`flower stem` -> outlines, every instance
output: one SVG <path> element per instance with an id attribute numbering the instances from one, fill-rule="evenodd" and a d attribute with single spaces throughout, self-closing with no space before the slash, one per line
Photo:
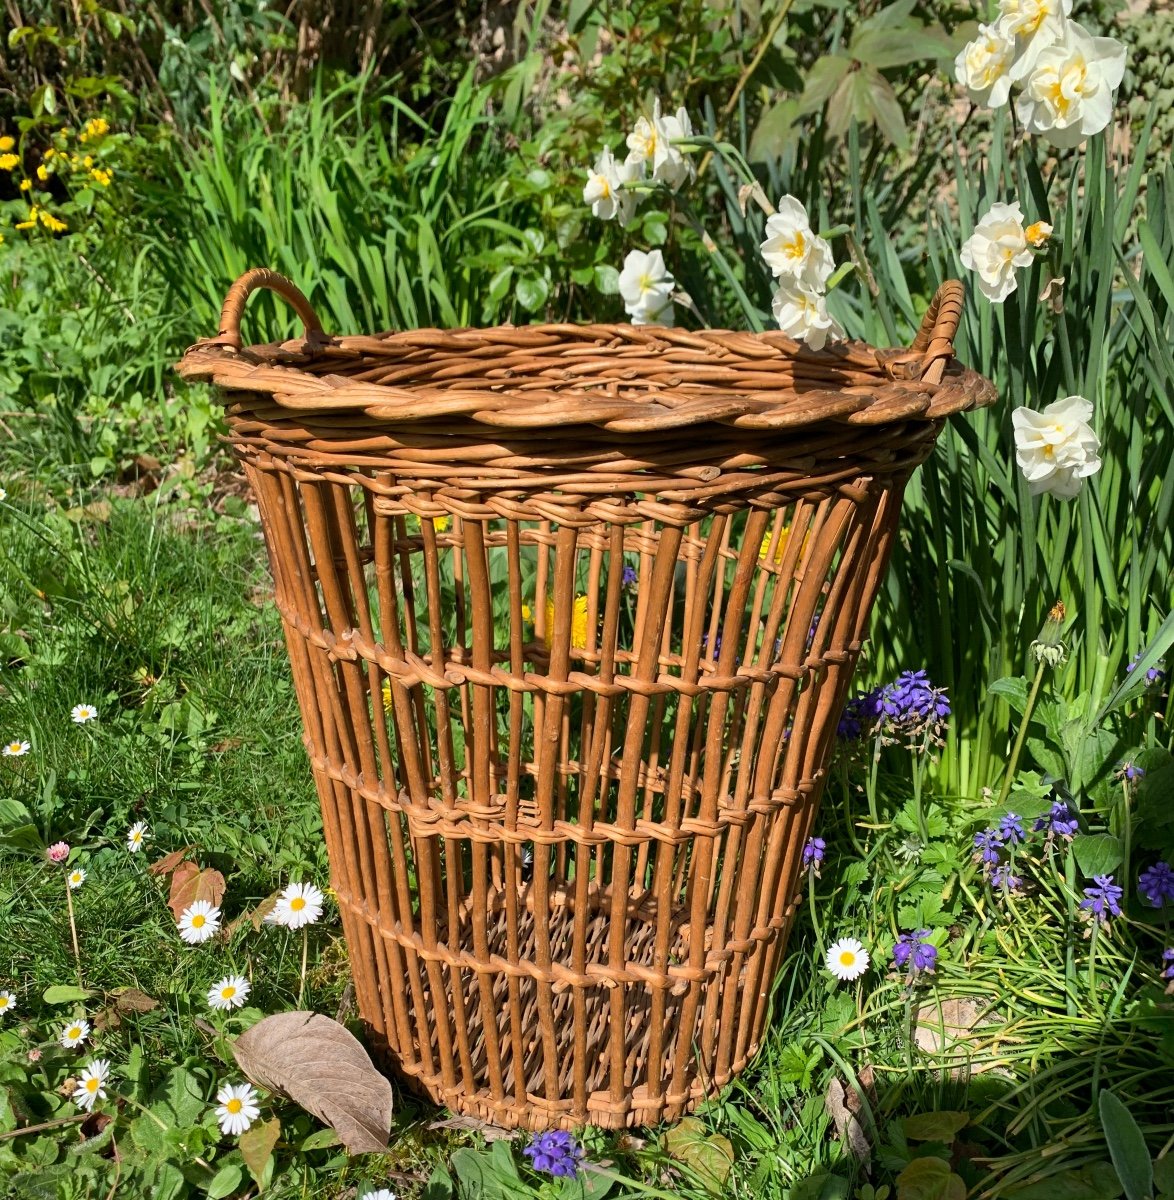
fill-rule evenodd
<path id="1" fill-rule="evenodd" d="M 72 941 L 73 952 L 75 960 L 77 981 L 79 988 L 83 987 L 79 944 L 72 898 L 72 890 L 69 885 L 67 873 L 65 878 L 67 909 Z"/>
<path id="2" fill-rule="evenodd" d="M 300 1010 L 302 1006 L 305 989 L 305 985 L 307 972 L 308 952 L 308 925 L 303 928 L 303 942 L 301 959 L 300 982 L 297 1005 Z"/>
<path id="3" fill-rule="evenodd" d="M 1008 765 L 998 801 L 999 808 L 1006 803 L 1015 776 L 1035 704 L 1037 700 L 1045 669 L 1045 663 L 1040 661 L 1034 680 L 1026 702 L 1021 723 Z"/>
<path id="4" fill-rule="evenodd" d="M 1130 781 L 1126 778 L 1122 778 L 1121 834 L 1123 849 L 1123 878 L 1128 888 L 1131 877 L 1131 861 L 1132 819 L 1130 801 Z"/>
<path id="5" fill-rule="evenodd" d="M 808 897 L 811 920 L 815 933 L 818 950 L 821 961 L 827 953 L 818 917 L 815 890 L 815 870 L 809 867 L 808 874 Z"/>
<path id="6" fill-rule="evenodd" d="M 1076 992 L 1075 943 L 1076 911 L 1076 885 L 1074 853 L 1070 842 L 1065 854 L 1064 878 L 1068 920 L 1065 936 L 1065 972 L 1067 1009 L 1069 1017 L 1076 1017 L 1078 1013 Z"/>

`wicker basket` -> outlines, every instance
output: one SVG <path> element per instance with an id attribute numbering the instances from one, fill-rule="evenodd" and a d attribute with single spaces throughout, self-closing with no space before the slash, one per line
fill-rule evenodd
<path id="1" fill-rule="evenodd" d="M 954 281 L 941 288 L 910 351 L 848 343 L 812 353 L 783 334 L 557 325 L 328 337 L 293 284 L 261 268 L 240 278 L 226 297 L 219 335 L 193 346 L 178 369 L 224 389 L 232 445 L 258 498 L 362 1017 L 392 1068 L 439 1104 L 507 1127 L 629 1126 L 677 1118 L 724 1084 L 756 1053 L 801 883 L 801 850 L 813 825 L 835 730 L 895 532 L 904 482 L 930 451 L 945 416 L 991 402 L 994 387 L 951 357 L 964 289 Z M 239 323 L 248 294 L 262 286 L 282 294 L 306 324 L 302 339 L 242 349 Z"/>

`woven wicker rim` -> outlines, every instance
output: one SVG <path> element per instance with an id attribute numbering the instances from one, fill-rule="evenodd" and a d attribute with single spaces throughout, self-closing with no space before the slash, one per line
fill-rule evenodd
<path id="1" fill-rule="evenodd" d="M 326 335 L 306 297 L 286 278 L 266 268 L 254 268 L 238 278 L 224 301 L 218 334 L 193 345 L 177 367 L 184 378 L 211 382 L 226 390 L 269 394 L 280 407 L 300 415 L 360 416 L 392 426 L 444 419 L 522 430 L 588 425 L 630 435 L 712 423 L 749 429 L 787 429 L 825 423 L 872 425 L 914 419 L 936 420 L 994 402 L 995 390 L 987 379 L 956 362 L 953 341 L 966 295 L 962 284 L 951 279 L 938 288 L 911 348 L 887 350 L 848 340 L 814 352 L 781 332 L 699 331 L 622 324 L 502 326 L 490 329 L 428 329 L 342 337 Z M 276 292 L 293 306 L 305 327 L 300 340 L 243 347 L 240 323 L 248 297 L 260 287 Z"/>

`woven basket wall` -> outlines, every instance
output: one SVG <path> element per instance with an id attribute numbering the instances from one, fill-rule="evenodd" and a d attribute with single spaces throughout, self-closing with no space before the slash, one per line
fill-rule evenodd
<path id="1" fill-rule="evenodd" d="M 179 370 L 223 388 L 233 449 L 257 493 L 362 1017 L 393 1070 L 440 1104 L 509 1127 L 631 1126 L 678 1117 L 741 1071 L 760 1044 L 773 981 L 799 899 L 801 849 L 812 828 L 840 713 L 893 540 L 903 487 L 949 414 L 991 401 L 994 388 L 951 357 L 963 289 L 943 286 L 911 351 L 881 351 L 853 342 L 813 354 L 783 335 L 569 325 L 326 337 L 301 294 L 283 278 L 259 269 L 238 280 L 226 302 L 219 335 L 191 348 Z M 250 291 L 273 288 L 298 308 L 306 335 L 286 344 L 241 348 L 240 317 Z"/>

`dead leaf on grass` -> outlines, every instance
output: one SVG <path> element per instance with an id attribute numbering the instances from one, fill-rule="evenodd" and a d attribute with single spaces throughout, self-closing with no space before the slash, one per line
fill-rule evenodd
<path id="1" fill-rule="evenodd" d="M 257 1085 L 283 1094 L 334 1129 L 350 1153 L 380 1152 L 387 1147 L 392 1115 L 391 1083 L 375 1069 L 365 1049 L 346 1028 L 321 1014 L 295 1010 L 266 1017 L 237 1038 L 232 1047 L 238 1066 Z"/>
<path id="2" fill-rule="evenodd" d="M 166 875 L 175 870 L 186 857 L 195 847 L 188 846 L 172 852 L 149 866 L 148 871 L 154 875 Z"/>
<path id="3" fill-rule="evenodd" d="M 825 1108 L 834 1123 L 838 1137 L 848 1148 L 855 1159 L 863 1164 L 871 1159 L 871 1143 L 857 1114 L 862 1110 L 861 1098 L 855 1088 L 834 1077 L 829 1083 L 825 1098 Z"/>
<path id="4" fill-rule="evenodd" d="M 226 889 L 226 881 L 219 871 L 209 868 L 201 868 L 195 863 L 185 862 L 178 865 L 172 874 L 170 893 L 167 903 L 178 921 L 185 910 L 197 901 L 206 901 L 214 906 L 219 905 Z"/>

